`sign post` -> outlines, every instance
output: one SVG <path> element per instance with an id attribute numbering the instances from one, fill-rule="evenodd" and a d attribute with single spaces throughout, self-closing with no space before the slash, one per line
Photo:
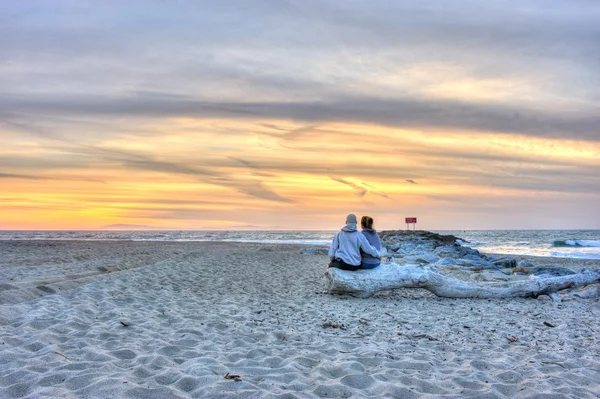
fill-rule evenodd
<path id="1" fill-rule="evenodd" d="M 407 230 L 410 230 L 409 225 L 412 224 L 413 224 L 413 231 L 414 231 L 416 227 L 417 219 L 416 217 L 407 217 L 405 218 L 405 222 L 407 225 Z"/>

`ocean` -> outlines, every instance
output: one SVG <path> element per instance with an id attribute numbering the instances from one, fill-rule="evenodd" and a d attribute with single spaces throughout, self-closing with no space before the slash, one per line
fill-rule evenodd
<path id="1" fill-rule="evenodd" d="M 212 231 L 99 231 L 81 230 L 79 231 L 0 231 L 0 240 L 58 240 L 91 241 L 188 241 L 204 242 L 208 241 L 314 245 L 329 245 L 336 231 L 230 231 L 226 230 Z M 527 255 L 570 258 L 600 259 L 600 230 L 477 230 L 443 231 L 433 231 L 440 234 L 451 234 L 460 238 L 462 245 L 471 247 L 485 253 L 493 253 L 517 255 Z"/>

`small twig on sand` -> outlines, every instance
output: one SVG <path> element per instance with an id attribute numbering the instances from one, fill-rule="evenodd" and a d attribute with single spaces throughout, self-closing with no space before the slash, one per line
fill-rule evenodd
<path id="1" fill-rule="evenodd" d="M 430 336 L 426 334 L 419 334 L 417 335 L 413 335 L 412 338 L 417 339 L 426 338 L 431 341 L 438 341 L 438 339 L 434 337 Z"/>
<path id="2" fill-rule="evenodd" d="M 540 362 L 543 364 L 552 364 L 557 365 L 563 368 L 565 368 L 561 363 L 555 362 Z"/>
<path id="3" fill-rule="evenodd" d="M 395 316 L 392 314 L 388 312 L 384 312 L 384 314 L 385 314 L 392 318 L 397 322 L 403 324 L 409 323 L 407 321 L 399 319 Z"/>
<path id="4" fill-rule="evenodd" d="M 550 323 L 546 321 L 544 321 L 543 324 L 547 326 L 552 328 L 557 326 L 554 326 L 556 325 Z"/>
<path id="5" fill-rule="evenodd" d="M 72 360 L 68 358 L 68 357 L 63 354 L 59 352 L 57 352 L 55 351 L 54 353 L 62 357 L 70 363 L 72 362 Z"/>
<path id="6" fill-rule="evenodd" d="M 223 377 L 226 379 L 232 379 L 237 382 L 243 381 L 242 380 L 240 376 L 241 375 L 234 374 L 230 374 L 229 372 Z"/>

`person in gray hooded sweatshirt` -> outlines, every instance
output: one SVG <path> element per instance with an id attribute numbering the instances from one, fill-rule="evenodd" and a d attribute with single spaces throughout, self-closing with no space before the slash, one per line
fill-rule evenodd
<path id="1" fill-rule="evenodd" d="M 346 219 L 346 226 L 339 231 L 335 236 L 333 240 L 328 254 L 331 261 L 328 267 L 334 267 L 346 270 L 357 270 L 361 268 L 361 250 L 366 253 L 371 255 L 376 258 L 380 258 L 380 252 L 370 244 L 363 234 L 357 231 L 357 217 L 353 214 L 349 214 Z"/>

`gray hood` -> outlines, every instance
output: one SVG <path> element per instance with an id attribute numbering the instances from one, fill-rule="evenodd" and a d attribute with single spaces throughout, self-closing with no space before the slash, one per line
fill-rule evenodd
<path id="1" fill-rule="evenodd" d="M 353 232 L 357 231 L 357 224 L 355 223 L 348 223 L 346 226 L 341 229 L 342 231 L 349 232 Z"/>

